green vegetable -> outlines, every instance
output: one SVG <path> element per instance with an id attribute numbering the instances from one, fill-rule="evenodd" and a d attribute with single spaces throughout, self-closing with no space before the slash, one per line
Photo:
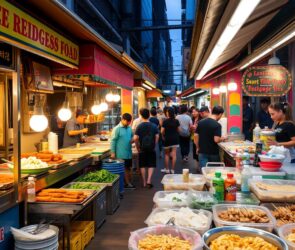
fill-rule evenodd
<path id="1" fill-rule="evenodd" d="M 100 186 L 91 184 L 81 183 L 74 183 L 70 185 L 69 188 L 72 189 L 87 189 L 100 190 L 101 188 Z"/>
<path id="2" fill-rule="evenodd" d="M 113 174 L 108 171 L 104 169 L 97 171 L 88 173 L 85 175 L 80 177 L 75 181 L 86 182 L 91 182 L 108 183 L 112 183 L 118 176 L 117 174 Z"/>
<path id="3" fill-rule="evenodd" d="M 173 197 L 172 201 L 178 202 L 182 202 L 182 200 L 176 197 Z"/>
<path id="4" fill-rule="evenodd" d="M 212 206 L 216 204 L 216 202 L 212 199 L 209 198 L 207 199 L 200 200 L 196 198 L 192 198 L 190 205 L 190 208 L 195 209 L 212 209 Z"/>

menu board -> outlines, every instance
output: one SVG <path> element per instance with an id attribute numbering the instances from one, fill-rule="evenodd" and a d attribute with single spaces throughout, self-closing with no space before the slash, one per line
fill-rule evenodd
<path id="1" fill-rule="evenodd" d="M 262 66 L 251 67 L 246 70 L 243 75 L 242 80 L 242 87 L 245 93 L 249 96 L 282 96 L 286 94 L 290 90 L 292 82 L 291 76 L 287 69 L 280 65 L 268 65 Z"/>

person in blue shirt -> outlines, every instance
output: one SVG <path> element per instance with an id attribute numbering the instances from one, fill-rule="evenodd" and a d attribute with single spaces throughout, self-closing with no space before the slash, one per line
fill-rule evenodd
<path id="1" fill-rule="evenodd" d="M 261 108 L 257 115 L 257 122 L 258 122 L 261 129 L 263 129 L 266 127 L 268 127 L 270 130 L 273 126 L 273 122 L 274 123 L 272 119 L 268 109 L 270 104 L 270 99 L 266 98 L 264 98 L 260 100 L 260 106 Z"/>
<path id="2" fill-rule="evenodd" d="M 125 166 L 125 188 L 128 189 L 135 189 L 135 186 L 131 183 L 132 177 L 132 170 L 131 172 L 132 164 L 132 142 L 133 134 L 132 130 L 130 126 L 132 120 L 132 116 L 128 113 L 124 113 L 126 114 L 123 114 L 121 122 L 113 129 L 111 137 L 111 158 L 114 159 L 119 159 L 124 160 Z"/>

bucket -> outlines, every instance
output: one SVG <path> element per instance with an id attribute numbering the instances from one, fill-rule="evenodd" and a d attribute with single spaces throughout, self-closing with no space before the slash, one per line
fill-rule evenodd
<path id="1" fill-rule="evenodd" d="M 102 166 L 103 169 L 105 169 L 114 174 L 118 174 L 120 177 L 120 193 L 123 193 L 124 191 L 124 176 L 125 172 L 124 161 L 116 160 L 112 160 L 108 159 L 108 160 L 103 161 Z"/>

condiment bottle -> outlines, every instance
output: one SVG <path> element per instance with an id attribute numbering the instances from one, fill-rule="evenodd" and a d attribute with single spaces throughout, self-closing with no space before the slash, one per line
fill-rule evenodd
<path id="1" fill-rule="evenodd" d="M 228 172 L 227 177 L 224 182 L 225 196 L 225 201 L 236 201 L 236 194 L 237 190 L 236 179 L 235 181 L 233 173 L 229 173 Z"/>
<path id="2" fill-rule="evenodd" d="M 224 181 L 222 177 L 221 176 L 221 172 L 215 172 L 215 176 L 212 181 L 213 190 L 214 196 L 218 201 L 224 201 Z"/>
<path id="3" fill-rule="evenodd" d="M 30 202 L 35 202 L 36 196 L 35 184 L 34 177 L 29 177 L 28 179 L 27 194 L 27 201 Z"/>
<path id="4" fill-rule="evenodd" d="M 251 174 L 250 169 L 248 165 L 245 165 L 241 174 L 241 191 L 245 193 L 249 193 L 250 192 L 249 185 L 249 179 L 251 178 Z"/>
<path id="5" fill-rule="evenodd" d="M 189 181 L 189 169 L 183 169 L 183 182 L 188 183 Z"/>
<path id="6" fill-rule="evenodd" d="M 235 159 L 236 163 L 236 168 L 239 170 L 241 170 L 243 165 L 242 162 L 242 155 L 239 151 L 238 153 L 237 151 Z"/>

